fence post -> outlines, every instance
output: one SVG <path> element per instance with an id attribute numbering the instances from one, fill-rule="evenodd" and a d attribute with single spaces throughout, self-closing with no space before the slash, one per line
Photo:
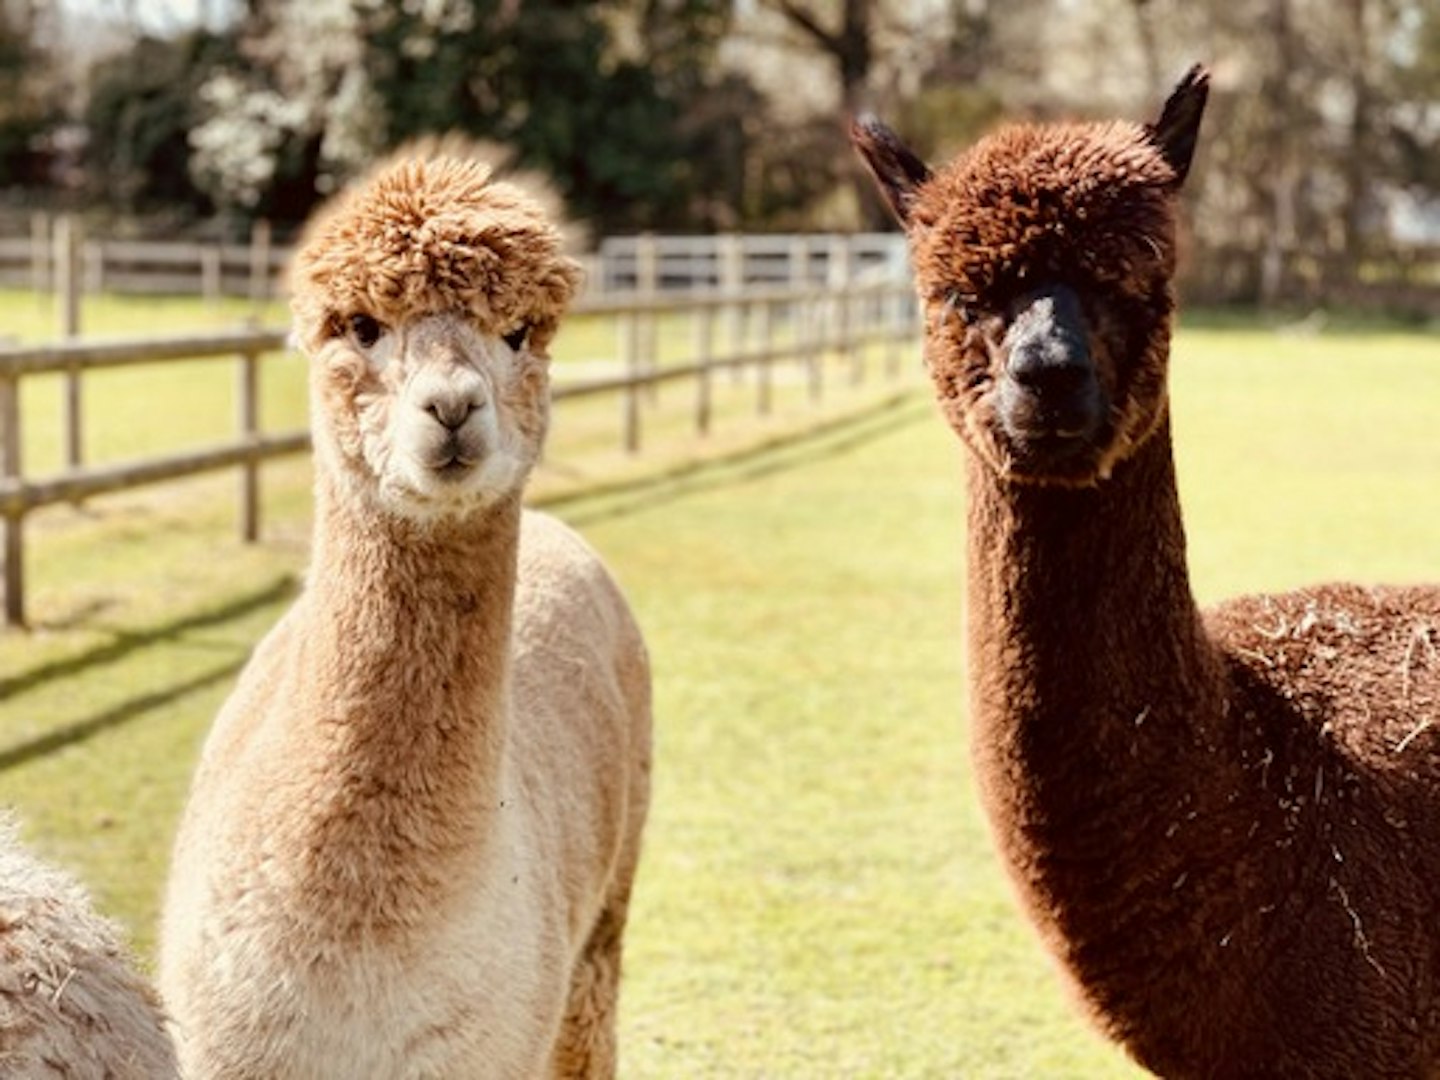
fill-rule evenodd
<path id="1" fill-rule="evenodd" d="M 835 335 L 842 358 L 851 362 L 851 383 L 856 386 L 863 380 L 863 362 L 860 351 L 855 347 L 851 314 L 851 286 L 853 278 L 853 270 L 849 237 L 836 234 L 830 241 L 828 276 L 830 287 L 834 293 Z"/>
<path id="2" fill-rule="evenodd" d="M 698 366 L 696 401 L 696 431 L 701 437 L 709 434 L 712 409 L 712 392 L 711 365 L 713 354 L 714 309 L 707 304 L 697 308 L 695 315 L 693 348 Z"/>
<path id="3" fill-rule="evenodd" d="M 593 268 L 587 266 L 587 281 L 590 294 L 605 296 L 618 290 L 618 255 L 616 251 L 618 238 L 606 237 L 601 240 L 593 258 L 595 262 Z"/>
<path id="4" fill-rule="evenodd" d="M 808 307 L 803 295 L 810 288 L 809 271 L 810 246 L 808 237 L 803 234 L 795 234 L 790 240 L 788 258 L 788 285 L 796 297 L 786 308 L 791 343 L 795 360 L 803 366 L 809 363 L 806 347 L 806 334 L 805 323 Z"/>
<path id="5" fill-rule="evenodd" d="M 80 263 L 80 229 L 77 221 L 68 213 L 57 220 L 54 233 L 54 274 L 59 306 L 60 335 L 62 339 L 73 339 L 80 334 L 82 274 Z M 72 470 L 83 465 L 82 415 L 82 395 L 79 369 L 72 368 L 66 371 L 64 383 L 62 428 L 65 446 L 65 462 Z"/>
<path id="6" fill-rule="evenodd" d="M 761 300 L 758 307 L 757 328 L 761 346 L 761 352 L 758 359 L 757 382 L 757 415 L 768 416 L 771 411 L 772 345 L 772 306 L 769 300 Z"/>
<path id="7" fill-rule="evenodd" d="M 49 215 L 41 210 L 31 214 L 30 224 L 31 238 L 31 285 L 39 303 L 43 306 L 44 300 L 50 289 L 50 268 L 49 251 L 51 228 Z"/>
<path id="8" fill-rule="evenodd" d="M 810 240 L 806 234 L 796 234 L 791 237 L 788 250 L 788 281 L 793 289 L 803 289 L 810 285 L 809 263 L 810 259 Z"/>
<path id="9" fill-rule="evenodd" d="M 223 265 L 221 247 L 204 247 L 200 252 L 201 266 L 201 281 L 202 295 L 207 307 L 212 309 L 218 306 L 222 295 Z"/>
<path id="10" fill-rule="evenodd" d="M 804 336 L 804 347 L 807 364 L 809 398 L 812 404 L 819 404 L 823 397 L 825 342 L 824 318 L 826 301 L 817 294 L 806 300 L 802 308 L 801 331 Z"/>
<path id="11" fill-rule="evenodd" d="M 738 355 L 744 352 L 746 333 L 746 309 L 738 298 L 745 288 L 745 256 L 742 236 L 730 232 L 717 238 L 720 261 L 720 286 L 722 294 L 732 298 L 725 306 L 726 335 L 730 355 Z M 742 375 L 742 366 L 735 365 L 731 368 L 734 379 L 738 382 Z"/>
<path id="12" fill-rule="evenodd" d="M 264 306 L 270 298 L 270 255 L 272 236 L 271 223 L 265 219 L 257 219 L 252 225 L 250 241 L 250 281 L 249 288 L 251 305 L 257 309 Z"/>
<path id="13" fill-rule="evenodd" d="M 639 391 L 635 381 L 639 375 L 638 328 L 638 314 L 632 309 L 621 316 L 619 324 L 621 360 L 628 380 L 623 395 L 623 406 L 624 448 L 629 453 L 638 453 L 641 443 Z"/>
<path id="14" fill-rule="evenodd" d="M 253 442 L 259 432 L 259 382 L 258 357 L 254 352 L 248 352 L 240 355 L 237 376 L 237 416 L 240 435 L 244 441 Z M 242 541 L 252 543 L 258 540 L 260 524 L 259 463 L 253 459 L 242 462 L 240 481 L 239 530 Z"/>
<path id="15" fill-rule="evenodd" d="M 653 301 L 658 292 L 659 281 L 658 248 L 656 237 L 647 231 L 636 238 L 636 295 L 642 304 Z M 657 365 L 657 313 L 653 310 L 646 310 L 640 314 L 637 326 L 638 339 L 636 343 L 638 369 L 648 374 L 653 373 Z M 658 383 L 651 382 L 648 387 L 646 395 L 653 405 L 658 399 Z"/>
<path id="16" fill-rule="evenodd" d="M 106 286 L 105 267 L 105 245 L 103 241 L 87 240 L 82 242 L 80 264 L 83 271 L 82 294 L 97 296 L 104 292 Z"/>
<path id="17" fill-rule="evenodd" d="M 24 625 L 23 558 L 23 511 L 6 512 L 0 522 L 0 529 L 3 533 L 4 615 L 7 626 L 18 627 Z M 0 480 L 18 480 L 21 473 L 21 449 L 18 376 L 0 373 Z"/>
<path id="18" fill-rule="evenodd" d="M 901 360 L 904 345 L 908 337 L 905 315 L 905 308 L 907 287 L 891 283 L 885 296 L 887 341 L 886 362 L 886 373 L 892 379 L 898 377 L 902 369 Z"/>

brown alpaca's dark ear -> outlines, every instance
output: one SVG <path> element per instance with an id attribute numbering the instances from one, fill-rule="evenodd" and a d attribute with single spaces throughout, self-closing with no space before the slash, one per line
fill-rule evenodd
<path id="1" fill-rule="evenodd" d="M 1195 64 L 1185 75 L 1168 98 L 1157 121 L 1149 126 L 1152 140 L 1175 170 L 1177 186 L 1183 183 L 1188 173 L 1198 138 L 1198 131 L 1208 96 L 1209 84 L 1209 73 L 1201 64 Z"/>
<path id="2" fill-rule="evenodd" d="M 932 176 L 929 168 L 900 139 L 892 130 L 872 114 L 865 113 L 855 118 L 850 129 L 851 140 L 875 179 L 882 194 L 901 225 L 908 228 L 910 211 L 918 188 Z"/>

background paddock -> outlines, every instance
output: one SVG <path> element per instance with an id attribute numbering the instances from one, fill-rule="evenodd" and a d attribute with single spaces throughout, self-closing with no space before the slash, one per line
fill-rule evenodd
<path id="1" fill-rule="evenodd" d="M 1137 1076 L 1071 1012 L 1058 981 L 1012 904 L 969 786 L 961 653 L 963 515 L 958 445 L 934 414 L 912 350 L 900 379 L 835 390 L 822 411 L 745 422 L 697 455 L 687 421 L 604 487 L 573 488 L 562 474 L 593 468 L 593 448 L 571 443 L 562 409 L 536 497 L 591 538 L 628 589 L 655 656 L 657 765 L 654 811 L 633 911 L 622 1005 L 622 1075 L 632 1078 Z M 233 536 L 233 476 L 202 479 L 37 515 L 33 632 L 0 636 L 0 783 L 39 852 L 76 870 L 149 955 L 171 836 L 199 741 L 252 644 L 294 596 L 307 545 L 308 469 L 293 462 L 267 467 L 265 541 L 246 547 Z M 1420 581 L 1440 576 L 1440 446 L 1432 436 L 1440 397 L 1440 346 L 1433 334 L 1376 324 L 1272 329 L 1256 321 L 1195 315 L 1181 320 L 1173 371 L 1177 450 L 1195 585 L 1202 600 L 1329 579 Z M 161 405 L 117 423 L 154 427 L 165 410 Z M 662 390 L 660 401 L 689 415 L 689 398 Z"/>

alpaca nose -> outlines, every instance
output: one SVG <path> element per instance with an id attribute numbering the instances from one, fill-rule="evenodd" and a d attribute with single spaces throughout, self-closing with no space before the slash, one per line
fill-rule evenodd
<path id="1" fill-rule="evenodd" d="M 428 373 L 418 378 L 412 399 L 416 407 L 430 416 L 437 424 L 451 432 L 457 431 L 478 411 L 484 408 L 487 402 L 483 380 L 475 372 L 462 370 L 445 375 Z"/>
<path id="2" fill-rule="evenodd" d="M 449 430 L 453 431 L 461 427 L 470 416 L 481 407 L 482 402 L 467 396 L 455 395 L 433 396 L 422 408 L 439 424 Z"/>
<path id="3" fill-rule="evenodd" d="M 1007 336 L 1009 347 L 1007 370 L 1011 377 L 1032 392 L 1068 391 L 1094 379 L 1094 369 L 1085 333 L 1083 315 L 1076 294 L 1066 286 L 1054 286 L 1029 294 L 1020 301 Z"/>
<path id="4" fill-rule="evenodd" d="M 1018 301 L 1006 339 L 1007 354 L 1005 372 L 1011 385 L 1009 397 L 1015 426 L 1029 429 L 1029 433 L 1070 437 L 1092 434 L 1104 420 L 1104 396 L 1088 343 L 1083 313 L 1077 295 L 1066 286 L 1056 285 L 1037 290 Z"/>
<path id="5" fill-rule="evenodd" d="M 1082 343 L 1074 345 L 1062 338 L 1044 337 L 1025 341 L 1011 349 L 1007 366 L 1008 374 L 1027 391 L 1049 397 L 1063 397 L 1079 391 L 1093 381 L 1094 371 L 1090 361 L 1088 348 Z"/>

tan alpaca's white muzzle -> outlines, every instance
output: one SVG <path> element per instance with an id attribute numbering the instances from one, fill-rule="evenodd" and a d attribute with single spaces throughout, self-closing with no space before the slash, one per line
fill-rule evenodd
<path id="1" fill-rule="evenodd" d="M 399 329 L 395 390 L 389 417 L 390 452 L 382 486 L 410 512 L 425 516 L 463 512 L 519 489 L 534 457 L 505 414 L 506 389 L 517 380 L 517 357 L 501 338 L 483 333 L 460 316 L 427 316 Z"/>
<path id="2" fill-rule="evenodd" d="M 490 405 L 490 391 L 484 379 L 474 368 L 453 364 L 449 370 L 426 370 L 419 373 L 406 390 L 406 408 L 412 412 L 414 452 L 423 466 L 433 471 L 437 477 L 447 482 L 460 479 L 482 460 L 486 447 L 486 412 Z"/>

